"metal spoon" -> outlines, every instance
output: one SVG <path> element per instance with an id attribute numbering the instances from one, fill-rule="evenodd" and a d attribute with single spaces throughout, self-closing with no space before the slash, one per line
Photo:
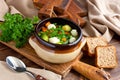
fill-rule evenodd
<path id="1" fill-rule="evenodd" d="M 31 76 L 36 80 L 47 80 L 45 78 L 39 75 L 34 74 L 34 73 L 27 70 L 26 71 L 26 66 L 21 60 L 17 58 L 12 56 L 8 56 L 7 58 L 6 56 L 6 62 L 11 69 L 16 71 L 17 72 L 25 72 Z"/>

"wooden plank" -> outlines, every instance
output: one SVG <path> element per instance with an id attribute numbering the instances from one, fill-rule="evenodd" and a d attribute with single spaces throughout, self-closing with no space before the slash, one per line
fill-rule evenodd
<path id="1" fill-rule="evenodd" d="M 38 15 L 40 19 L 42 19 L 50 17 L 55 17 L 57 15 L 53 14 L 54 10 L 53 10 L 55 5 L 60 5 L 63 0 L 58 0 L 60 1 L 55 0 L 51 0 L 51 1 L 44 5 L 39 11 Z M 64 11 L 62 10 L 61 8 L 62 12 Z"/>
<path id="2" fill-rule="evenodd" d="M 26 44 L 23 48 L 19 48 L 19 49 L 15 47 L 15 43 L 13 42 L 6 43 L 1 41 L 0 40 L 1 43 L 9 47 L 14 50 L 20 54 L 24 56 L 35 63 L 44 68 L 55 72 L 63 76 L 64 77 L 68 74 L 71 69 L 72 66 L 74 62 L 80 58 L 81 58 L 82 54 L 80 54 L 77 58 L 70 62 L 59 64 L 55 64 L 47 62 L 43 60 L 39 57 L 38 56 L 31 46 L 28 44 Z M 36 39 L 33 40 L 38 41 Z"/>
<path id="3" fill-rule="evenodd" d="M 87 14 L 87 7 L 86 0 L 73 0 L 78 7 L 82 9 L 81 11 L 82 11 L 79 15 L 82 17 L 87 16 L 88 12 Z"/>
<path id="4" fill-rule="evenodd" d="M 23 61 L 24 61 L 27 66 L 27 67 L 42 68 L 40 66 L 35 63 L 32 62 L 32 61 L 25 57 L 21 55 L 15 51 L 0 43 L 0 60 L 5 61 L 5 58 L 10 55 L 13 56 L 15 56 L 19 58 Z M 73 70 L 71 70 L 67 76 L 66 76 L 61 80 L 89 80 L 87 79 L 80 74 Z M 119 74 L 120 76 L 120 64 L 118 64 L 118 66 L 116 68 L 112 69 L 104 69 L 107 71 L 111 74 L 111 79 L 109 80 L 119 80 L 120 78 Z M 120 53 L 119 55 L 120 51 L 120 46 L 119 48 L 120 44 L 120 37 L 118 36 L 114 36 L 114 37 L 110 43 L 111 44 L 115 46 L 116 46 L 117 50 L 118 63 L 120 63 Z M 91 58 L 87 56 L 83 55 L 82 59 L 80 60 L 91 65 L 94 65 L 94 58 Z"/>
<path id="5" fill-rule="evenodd" d="M 44 19 L 50 17 L 59 17 L 71 19 L 73 21 L 77 24 L 81 26 L 81 27 L 85 25 L 86 21 L 80 16 L 85 16 L 86 15 L 86 11 L 85 11 L 72 0 L 58 0 L 60 1 L 56 0 L 51 0 L 51 2 L 48 1 L 46 4 L 46 0 L 44 1 L 37 0 L 33 0 L 34 5 L 40 7 L 37 5 L 41 5 L 43 3 L 45 4 L 40 9 L 38 13 L 38 15 L 40 19 Z"/>

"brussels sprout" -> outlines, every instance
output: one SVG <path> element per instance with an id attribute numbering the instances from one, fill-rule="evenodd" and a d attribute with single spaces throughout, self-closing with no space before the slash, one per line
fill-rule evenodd
<path id="1" fill-rule="evenodd" d="M 71 27 L 68 25 L 64 25 L 63 27 L 62 25 L 62 29 L 65 31 L 71 31 Z"/>
<path id="2" fill-rule="evenodd" d="M 42 37 L 41 38 L 46 41 L 48 41 L 49 37 L 45 34 L 44 34 L 40 36 Z"/>

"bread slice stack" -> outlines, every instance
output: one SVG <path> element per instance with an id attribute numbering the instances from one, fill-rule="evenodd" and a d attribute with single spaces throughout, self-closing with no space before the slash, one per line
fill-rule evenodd
<path id="1" fill-rule="evenodd" d="M 107 40 L 102 37 L 87 37 L 86 40 L 87 41 L 86 44 L 88 51 L 88 55 L 90 56 L 94 56 L 95 54 L 95 48 L 98 46 L 105 46 L 109 43 L 106 41 Z"/>
<path id="2" fill-rule="evenodd" d="M 117 64 L 116 49 L 115 46 L 111 45 L 109 45 L 106 39 L 102 37 L 86 37 L 86 47 L 85 47 L 87 50 L 89 56 L 94 57 L 95 57 L 96 62 L 96 66 L 100 68 L 114 68 L 118 65 Z"/>

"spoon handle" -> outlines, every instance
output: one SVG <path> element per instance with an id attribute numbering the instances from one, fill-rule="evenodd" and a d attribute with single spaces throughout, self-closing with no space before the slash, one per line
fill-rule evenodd
<path id="1" fill-rule="evenodd" d="M 35 80 L 48 80 L 46 79 L 40 75 L 38 75 L 30 71 L 26 70 L 26 72 L 30 74 L 34 79 L 35 77 Z"/>
<path id="2" fill-rule="evenodd" d="M 47 80 L 45 78 L 39 75 L 37 75 L 36 78 L 36 80 Z"/>

